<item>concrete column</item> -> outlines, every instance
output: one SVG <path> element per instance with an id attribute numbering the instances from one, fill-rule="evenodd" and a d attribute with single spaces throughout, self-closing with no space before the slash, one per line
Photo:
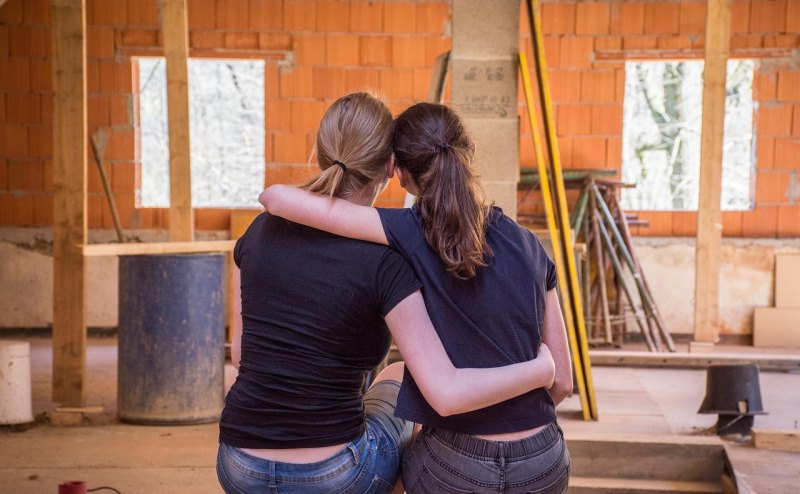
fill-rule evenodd
<path id="1" fill-rule="evenodd" d="M 519 177 L 519 124 L 517 112 L 517 83 L 520 3 L 515 0 L 501 0 L 489 2 L 481 0 L 453 0 L 453 46 L 451 58 L 452 103 L 464 120 L 476 143 L 475 166 L 482 180 L 488 199 L 495 201 L 511 218 L 516 218 L 517 198 L 516 190 Z"/>

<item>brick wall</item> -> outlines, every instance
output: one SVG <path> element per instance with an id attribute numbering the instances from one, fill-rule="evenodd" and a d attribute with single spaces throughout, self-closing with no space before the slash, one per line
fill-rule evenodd
<path id="1" fill-rule="evenodd" d="M 369 87 L 382 91 L 394 112 L 426 97 L 435 56 L 450 48 L 450 2 L 341 0 L 189 0 L 190 57 L 260 58 L 266 60 L 266 183 L 296 183 L 312 175 L 316 168 L 307 164 L 318 122 L 327 104 L 346 92 Z M 561 152 L 565 167 L 619 169 L 621 163 L 622 111 L 625 57 L 702 58 L 705 3 L 665 1 L 543 2 L 543 21 Z M 795 197 L 800 166 L 800 73 L 797 55 L 790 50 L 800 46 L 800 0 L 734 0 L 732 47 L 735 55 L 759 58 L 753 97 L 757 100 L 755 210 L 723 213 L 725 236 L 767 237 L 800 236 L 800 197 Z M 50 12 L 48 0 L 9 0 L 0 9 L 0 225 L 45 226 L 52 224 L 52 121 Z M 87 0 L 88 44 L 89 135 L 104 127 L 110 134 L 106 167 L 125 228 L 165 228 L 166 210 L 135 208 L 135 185 L 137 181 L 133 56 L 161 55 L 157 0 Z M 694 213 L 641 212 L 652 224 L 641 235 L 694 235 Z M 89 163 L 89 227 L 111 228 L 111 219 L 94 161 Z M 197 229 L 228 229 L 228 210 L 202 209 L 196 213 Z M 525 118 L 521 126 L 521 166 L 534 167 L 532 144 Z M 400 206 L 404 192 L 395 181 L 379 200 L 382 206 Z M 522 22 L 520 47 L 531 52 L 526 22 Z"/>

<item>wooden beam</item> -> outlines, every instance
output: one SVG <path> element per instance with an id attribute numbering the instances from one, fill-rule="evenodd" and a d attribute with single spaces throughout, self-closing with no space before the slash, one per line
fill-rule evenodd
<path id="1" fill-rule="evenodd" d="M 84 256 L 89 257 L 136 255 L 181 254 L 215 252 L 232 252 L 236 240 L 223 240 L 221 241 L 166 242 L 132 243 L 93 244 L 80 246 Z"/>
<path id="2" fill-rule="evenodd" d="M 169 235 L 171 241 L 192 241 L 194 234 L 194 222 L 192 205 L 190 155 L 188 75 L 188 44 L 186 0 L 161 0 L 161 15 L 164 53 L 166 61 L 168 120 L 170 180 Z"/>
<path id="3" fill-rule="evenodd" d="M 721 197 L 721 184 L 726 86 L 727 64 L 730 44 L 731 0 L 708 0 L 706 22 L 701 141 L 701 154 L 699 184 L 699 203 L 697 225 L 694 336 L 695 341 L 717 342 L 719 335 L 719 293 L 720 253 L 722 232 Z"/>
<path id="4" fill-rule="evenodd" d="M 75 408 L 84 406 L 86 375 L 86 307 L 87 301 L 85 260 L 80 250 L 74 246 L 87 242 L 87 172 L 86 47 L 86 19 L 85 0 L 52 0 L 53 76 L 54 105 L 53 109 L 54 167 L 54 235 L 53 346 L 52 401 Z"/>
<path id="5" fill-rule="evenodd" d="M 755 448 L 760 449 L 782 451 L 789 451 L 800 452 L 800 431 L 796 430 L 775 430 L 753 429 L 753 441 Z"/>

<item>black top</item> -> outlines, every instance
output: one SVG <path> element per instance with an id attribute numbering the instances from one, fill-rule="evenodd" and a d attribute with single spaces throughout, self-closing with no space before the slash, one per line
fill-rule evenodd
<path id="1" fill-rule="evenodd" d="M 330 446 L 356 439 L 365 430 L 365 416 L 362 398 L 364 373 L 380 363 L 389 349 L 390 335 L 383 318 L 393 307 L 421 286 L 407 262 L 388 247 L 340 237 L 300 225 L 263 213 L 255 219 L 234 249 L 234 260 L 241 269 L 241 286 L 243 329 L 239 375 L 227 396 L 220 424 L 220 441 L 232 446 L 250 448 L 285 448 Z"/>
<path id="2" fill-rule="evenodd" d="M 378 209 L 389 244 L 400 252 L 411 264 L 424 286 L 423 294 L 430 317 L 455 367 L 493 367 L 526 361 L 535 357 L 540 343 L 544 317 L 545 293 L 556 286 L 555 266 L 534 234 L 518 225 L 495 207 L 488 218 L 487 240 L 494 254 L 488 261 L 488 266 L 480 269 L 475 277 L 465 281 L 449 274 L 439 256 L 425 241 L 418 209 Z M 438 415 L 426 402 L 410 374 L 406 371 L 398 401 L 396 416 L 429 426 L 470 434 L 495 434 L 526 430 L 552 422 L 556 418 L 554 402 L 546 390 L 538 389 L 499 404 L 471 412 L 445 417 Z"/>

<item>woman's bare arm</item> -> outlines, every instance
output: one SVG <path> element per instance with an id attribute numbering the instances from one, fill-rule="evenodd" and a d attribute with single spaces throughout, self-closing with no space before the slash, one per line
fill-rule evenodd
<path id="1" fill-rule="evenodd" d="M 408 369 L 412 374 L 424 397 L 439 415 L 446 416 L 475 410 L 507 400 L 537 388 L 550 387 L 553 382 L 555 365 L 547 347 L 543 344 L 536 359 L 503 367 L 479 369 L 454 367 L 430 321 L 421 293 L 417 290 L 393 308 L 386 316 L 386 321 Z"/>
<path id="2" fill-rule="evenodd" d="M 544 343 L 550 348 L 555 365 L 555 380 L 550 389 L 551 396 L 557 405 L 572 393 L 573 385 L 572 367 L 565 326 L 560 306 L 558 294 L 556 289 L 551 289 L 546 293 L 545 318 L 542 338 Z"/>
<path id="3" fill-rule="evenodd" d="M 259 201 L 269 213 L 291 221 L 342 236 L 387 245 L 388 243 L 378 212 L 372 207 L 355 204 L 346 200 L 309 192 L 293 186 L 285 185 L 272 185 L 260 194 Z"/>

